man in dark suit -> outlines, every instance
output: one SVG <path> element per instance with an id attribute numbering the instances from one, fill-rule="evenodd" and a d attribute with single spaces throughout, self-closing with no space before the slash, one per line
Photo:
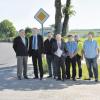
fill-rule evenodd
<path id="1" fill-rule="evenodd" d="M 32 30 L 33 35 L 30 37 L 29 42 L 29 56 L 32 56 L 32 60 L 34 68 L 34 75 L 35 75 L 34 79 L 38 79 L 39 78 L 38 75 L 38 67 L 39 65 L 40 79 L 41 81 L 43 77 L 43 69 L 42 60 L 43 46 L 43 40 L 42 36 L 38 34 L 38 29 L 33 29 L 35 30 Z M 38 66 L 37 64 L 38 62 Z"/>
<path id="2" fill-rule="evenodd" d="M 62 79 L 64 81 L 66 77 L 65 72 L 65 64 L 64 63 L 65 59 L 64 55 L 65 57 L 66 48 L 65 44 L 61 38 L 61 35 L 59 34 L 56 35 L 56 40 L 53 44 L 52 50 L 54 54 L 54 59 L 56 66 L 57 74 L 57 78 L 58 76 L 57 80 L 61 80 Z M 62 71 L 62 78 L 61 76 L 61 72 Z M 61 69 L 61 70 L 60 70 L 60 69 Z"/>
<path id="3" fill-rule="evenodd" d="M 19 32 L 19 36 L 17 36 L 14 40 L 13 44 L 13 48 L 16 54 L 17 58 L 17 76 L 20 81 L 22 78 L 22 73 L 23 71 L 23 75 L 25 79 L 28 79 L 27 74 L 27 67 L 28 53 L 28 40 L 25 36 L 25 32 L 22 28 Z"/>
<path id="4" fill-rule="evenodd" d="M 54 66 L 55 68 L 54 63 L 54 56 L 52 52 L 52 45 L 55 40 L 52 36 L 52 33 L 50 32 L 48 32 L 48 37 L 44 42 L 44 53 L 46 54 L 46 58 L 48 66 L 48 70 L 49 74 L 48 78 L 52 77 L 53 75 L 55 78 L 55 70 Z"/>

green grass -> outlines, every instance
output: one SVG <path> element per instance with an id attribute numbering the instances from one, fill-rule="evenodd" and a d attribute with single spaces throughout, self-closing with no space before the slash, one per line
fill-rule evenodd
<path id="1" fill-rule="evenodd" d="M 82 64 L 82 79 L 85 79 L 89 78 L 88 73 L 87 67 L 86 64 Z M 46 58 L 44 56 L 43 61 L 44 73 L 47 74 L 48 72 L 48 68 L 46 60 Z M 98 75 L 100 81 L 100 64 L 98 67 Z M 76 66 L 76 75 L 77 73 L 76 77 L 78 78 L 78 66 Z M 72 74 L 72 66 L 70 71 L 71 71 Z"/>
<path id="2" fill-rule="evenodd" d="M 87 79 L 88 77 L 88 72 L 86 64 L 82 64 L 82 72 L 83 76 L 82 74 L 82 79 Z M 46 59 L 47 58 L 43 57 L 43 63 L 44 69 L 44 73 L 47 73 L 48 71 L 48 69 Z M 100 37 L 95 37 L 94 39 L 96 40 L 99 46 L 100 46 Z M 98 75 L 100 81 L 100 64 L 98 67 Z M 84 40 L 87 40 L 85 38 L 81 38 L 81 39 L 84 43 Z M 77 73 L 77 78 L 78 76 L 78 67 L 76 67 Z M 72 69 L 72 68 L 71 67 L 71 69 Z M 72 70 L 71 71 L 72 73 Z"/>
<path id="3" fill-rule="evenodd" d="M 88 72 L 86 64 L 82 64 L 82 79 L 85 79 L 89 78 Z M 100 81 L 100 66 L 98 66 L 98 75 Z M 77 71 L 77 75 L 76 75 L 78 78 L 78 66 L 76 67 Z"/>

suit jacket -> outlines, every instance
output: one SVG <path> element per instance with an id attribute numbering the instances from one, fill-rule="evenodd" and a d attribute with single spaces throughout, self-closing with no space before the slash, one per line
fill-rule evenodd
<path id="1" fill-rule="evenodd" d="M 46 39 L 44 43 L 44 53 L 47 54 L 52 55 L 52 47 L 53 43 L 55 40 L 53 37 L 49 42 L 49 39 Z"/>
<path id="2" fill-rule="evenodd" d="M 64 41 L 62 39 L 61 42 L 61 48 L 60 48 L 63 52 L 62 57 L 65 57 L 65 54 L 67 51 L 66 45 Z M 54 43 L 53 41 L 52 50 L 53 54 L 57 51 L 58 47 L 57 42 L 56 40 Z"/>
<path id="3" fill-rule="evenodd" d="M 38 47 L 38 52 L 42 54 L 44 50 L 43 49 L 43 39 L 41 35 L 37 35 Z M 32 56 L 32 52 L 33 50 L 32 47 L 33 37 L 32 35 L 29 39 L 29 56 Z"/>
<path id="4" fill-rule="evenodd" d="M 25 36 L 25 39 L 26 45 L 24 44 L 20 36 L 19 36 L 15 38 L 13 42 L 13 48 L 16 54 L 16 56 L 28 56 L 28 40 Z"/>

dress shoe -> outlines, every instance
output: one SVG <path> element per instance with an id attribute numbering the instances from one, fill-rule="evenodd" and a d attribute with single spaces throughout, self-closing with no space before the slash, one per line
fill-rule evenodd
<path id="1" fill-rule="evenodd" d="M 20 77 L 18 77 L 18 80 L 22 80 L 22 78 Z"/>
<path id="2" fill-rule="evenodd" d="M 56 81 L 61 81 L 61 78 L 57 78 Z"/>
<path id="3" fill-rule="evenodd" d="M 42 78 L 44 77 L 40 77 L 40 80 L 44 79 Z"/>
<path id="4" fill-rule="evenodd" d="M 47 78 L 51 78 L 53 76 L 49 75 L 51 76 L 47 76 Z"/>
<path id="5" fill-rule="evenodd" d="M 73 78 L 73 81 L 76 81 L 76 78 Z"/>
<path id="6" fill-rule="evenodd" d="M 38 77 L 34 77 L 33 79 L 38 79 Z"/>
<path id="7" fill-rule="evenodd" d="M 98 79 L 95 79 L 95 82 L 98 82 Z"/>
<path id="8" fill-rule="evenodd" d="M 26 76 L 24 76 L 24 79 L 30 79 Z"/>

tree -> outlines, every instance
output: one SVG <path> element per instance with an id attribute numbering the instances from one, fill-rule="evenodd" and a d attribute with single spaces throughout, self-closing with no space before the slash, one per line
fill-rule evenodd
<path id="1" fill-rule="evenodd" d="M 62 17 L 61 8 L 61 0 L 55 0 L 55 6 L 56 10 L 55 19 L 55 34 L 59 34 L 61 31 L 61 21 Z"/>
<path id="2" fill-rule="evenodd" d="M 66 5 L 63 9 L 64 19 L 62 30 L 62 36 L 65 36 L 68 29 L 68 25 L 69 17 L 69 12 L 70 4 L 71 0 L 66 0 Z"/>
<path id="3" fill-rule="evenodd" d="M 55 35 L 57 31 L 58 33 L 62 32 L 62 35 L 63 36 L 65 36 L 67 34 L 68 28 L 68 24 L 70 16 L 71 16 L 75 14 L 75 10 L 74 12 L 73 7 L 71 4 L 71 0 L 66 0 L 66 4 L 64 5 L 62 6 L 64 7 L 61 6 L 61 0 L 57 0 L 55 0 L 55 5 L 57 5 L 56 9 L 55 20 L 55 31 L 56 29 L 55 33 Z M 64 17 L 64 19 L 62 27 L 62 31 L 61 30 L 61 23 L 62 17 L 58 17 L 62 15 L 63 15 Z M 57 2 L 58 1 L 60 4 L 60 5 L 56 4 Z M 62 8 L 62 12 L 61 13 L 61 8 Z M 58 8 L 59 8 L 59 9 L 58 10 Z M 59 15 L 59 13 L 60 13 L 60 14 Z M 59 27 L 56 27 L 57 26 Z"/>
<path id="4" fill-rule="evenodd" d="M 7 37 L 12 37 L 16 34 L 16 30 L 12 23 L 13 22 L 11 22 L 8 20 L 3 20 L 0 24 L 0 34 L 5 35 Z"/>
<path id="5" fill-rule="evenodd" d="M 25 29 L 26 36 L 29 37 L 32 35 L 32 29 L 28 27 Z"/>
<path id="6" fill-rule="evenodd" d="M 68 30 L 68 24 L 70 16 L 74 15 L 76 13 L 73 9 L 73 6 L 71 4 L 71 0 L 67 0 L 65 5 L 64 5 L 62 10 L 64 17 L 63 25 L 62 30 L 62 36 L 65 36 L 67 34 Z"/>

